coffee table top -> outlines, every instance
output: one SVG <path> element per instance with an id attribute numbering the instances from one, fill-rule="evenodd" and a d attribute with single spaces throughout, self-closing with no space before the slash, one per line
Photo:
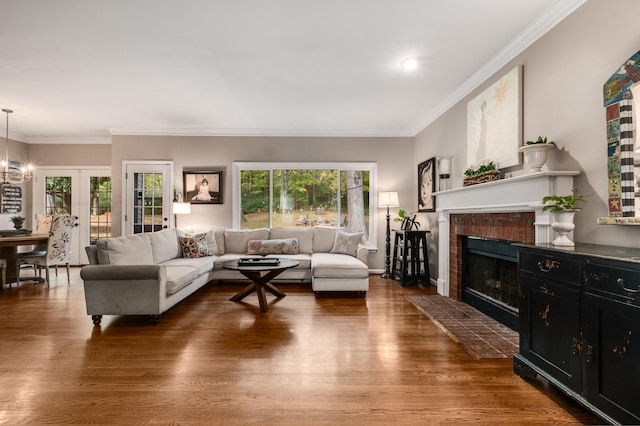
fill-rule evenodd
<path id="1" fill-rule="evenodd" d="M 255 265 L 239 265 L 237 260 L 226 262 L 222 264 L 223 268 L 231 270 L 246 271 L 262 271 L 279 270 L 292 268 L 298 266 L 299 262 L 295 260 L 290 259 L 280 258 L 280 262 L 277 264 L 261 264 L 257 261 Z M 260 257 L 255 259 L 261 259 Z"/>

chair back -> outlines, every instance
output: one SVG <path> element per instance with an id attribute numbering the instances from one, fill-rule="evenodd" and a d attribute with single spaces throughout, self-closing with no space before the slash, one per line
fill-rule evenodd
<path id="1" fill-rule="evenodd" d="M 72 215 L 54 215 L 52 219 L 47 248 L 47 264 L 51 265 L 68 263 L 70 260 L 72 240 L 72 233 L 77 221 L 77 217 Z"/>
<path id="2" fill-rule="evenodd" d="M 40 215 L 40 213 L 37 217 L 37 221 L 36 228 L 33 232 L 33 234 L 49 234 L 51 227 L 52 219 L 53 215 Z"/>

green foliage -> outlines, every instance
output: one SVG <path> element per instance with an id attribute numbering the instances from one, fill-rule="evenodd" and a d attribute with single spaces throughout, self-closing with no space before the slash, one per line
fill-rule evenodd
<path id="1" fill-rule="evenodd" d="M 399 209 L 398 212 L 398 216 L 393 220 L 396 222 L 403 222 L 406 218 L 410 218 L 417 213 L 413 212 L 407 212 L 403 209 Z M 420 226 L 420 222 L 416 221 L 414 222 L 418 227 Z"/>
<path id="2" fill-rule="evenodd" d="M 481 165 L 477 168 L 470 167 L 464 171 L 464 175 L 468 177 L 472 177 L 492 170 L 497 170 L 497 166 L 496 165 L 493 161 L 489 160 Z"/>
<path id="3" fill-rule="evenodd" d="M 314 210 L 318 207 L 337 208 L 337 197 L 341 196 L 341 205 L 346 209 L 346 186 L 345 173 L 339 173 L 334 169 L 294 169 L 290 170 L 273 170 L 273 207 L 277 212 L 280 208 L 280 198 L 281 194 L 285 196 L 292 210 Z M 241 175 L 242 213 L 247 214 L 269 211 L 269 195 L 270 175 L 269 171 L 261 170 L 242 170 Z M 369 173 L 363 173 L 363 189 L 365 196 L 365 210 L 368 210 Z"/>
<path id="4" fill-rule="evenodd" d="M 574 187 L 570 195 L 559 196 L 555 195 L 543 197 L 542 201 L 543 203 L 543 211 L 559 212 L 579 210 L 578 205 L 585 201 L 586 196 L 579 193 L 578 189 Z"/>
<path id="5" fill-rule="evenodd" d="M 15 224 L 20 224 L 24 222 L 25 218 L 25 217 L 18 215 L 10 218 L 10 221 L 14 223 Z"/>
<path id="6" fill-rule="evenodd" d="M 528 141 L 527 140 L 526 145 L 534 145 L 539 144 L 554 143 L 551 141 L 548 142 L 547 137 L 545 137 L 539 136 L 536 141 Z"/>

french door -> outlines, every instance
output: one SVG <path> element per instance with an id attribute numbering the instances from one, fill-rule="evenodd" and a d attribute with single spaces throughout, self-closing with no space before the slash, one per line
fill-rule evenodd
<path id="1" fill-rule="evenodd" d="M 74 265 L 88 264 L 88 261 L 84 247 L 95 243 L 98 239 L 111 236 L 111 170 L 107 168 L 49 168 L 43 167 L 37 169 L 34 179 L 33 196 L 33 207 L 34 223 L 38 214 L 70 214 L 78 217 L 76 230 L 72 235 L 72 249 L 70 263 Z"/>
<path id="2" fill-rule="evenodd" d="M 123 212 L 123 234 L 142 233 L 154 232 L 171 226 L 170 216 L 172 200 L 173 161 L 123 161 L 125 205 Z"/>

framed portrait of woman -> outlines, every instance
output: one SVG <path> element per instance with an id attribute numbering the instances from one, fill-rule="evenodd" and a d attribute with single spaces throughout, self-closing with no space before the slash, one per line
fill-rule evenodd
<path id="1" fill-rule="evenodd" d="M 435 197 L 432 195 L 435 190 L 435 157 L 418 164 L 418 211 L 423 212 L 431 212 L 435 211 Z"/>
<path id="2" fill-rule="evenodd" d="M 184 201 L 194 204 L 223 204 L 223 200 L 222 171 L 208 170 L 192 170 L 183 172 L 184 190 Z"/>

